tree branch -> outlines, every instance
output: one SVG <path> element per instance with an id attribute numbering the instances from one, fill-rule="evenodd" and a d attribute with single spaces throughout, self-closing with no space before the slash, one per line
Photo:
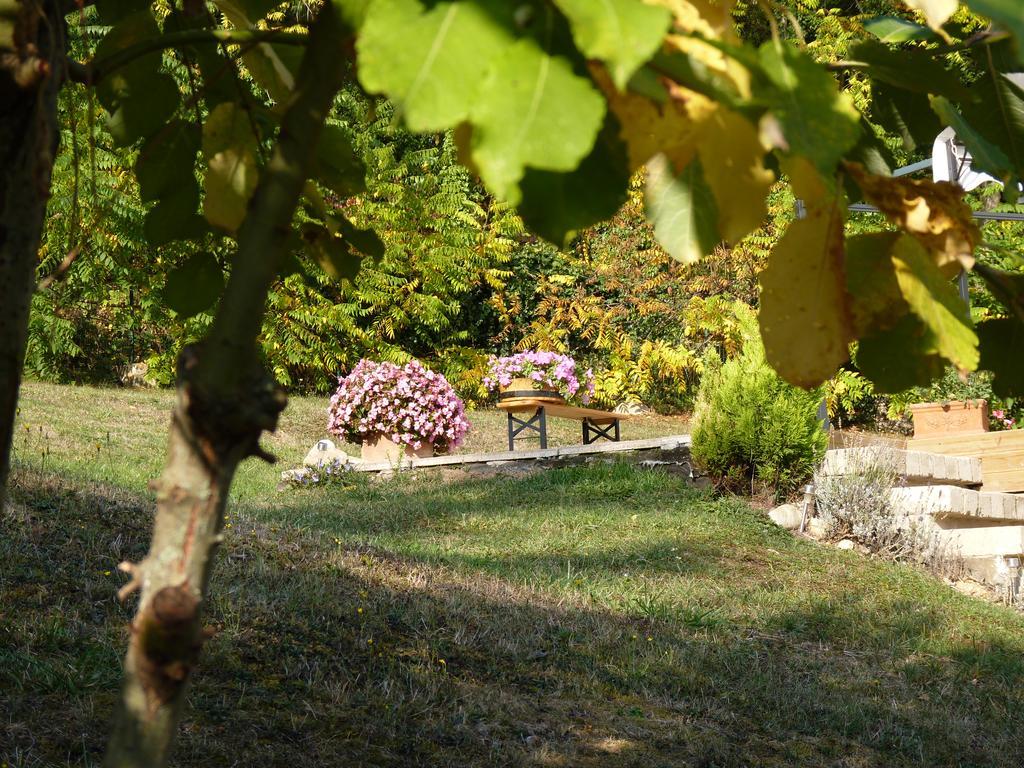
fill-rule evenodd
<path id="1" fill-rule="evenodd" d="M 66 275 L 75 261 L 81 253 L 81 246 L 76 246 L 68 253 L 54 272 L 40 280 L 36 288 L 37 292 L 41 292 L 47 289 L 55 282 L 62 280 Z"/>
<path id="2" fill-rule="evenodd" d="M 260 181 L 239 234 L 231 276 L 207 340 L 182 352 L 179 362 L 178 401 L 173 414 L 167 464 L 157 484 L 157 512 L 150 551 L 140 563 L 121 567 L 132 575 L 125 596 L 138 586 L 141 591 L 125 665 L 125 680 L 119 710 L 105 760 L 106 768 L 159 768 L 166 764 L 184 701 L 185 689 L 203 640 L 200 616 L 216 549 L 220 542 L 224 508 L 237 464 L 249 455 L 260 455 L 258 439 L 264 430 L 273 430 L 285 397 L 259 364 L 256 343 L 265 310 L 267 293 L 275 277 L 301 191 L 313 168 L 316 149 L 325 119 L 345 76 L 337 55 L 345 33 L 333 3 L 324 3 L 313 25 L 294 93 L 287 103 L 275 149 Z"/>
<path id="3" fill-rule="evenodd" d="M 265 30 L 219 29 L 199 29 L 170 32 L 135 44 L 114 53 L 109 56 L 94 60 L 85 66 L 89 83 L 93 84 L 97 83 L 114 71 L 148 54 L 184 45 L 203 43 L 218 43 L 250 45 L 269 42 L 291 45 L 306 45 L 310 38 L 304 34 L 279 29 Z"/>

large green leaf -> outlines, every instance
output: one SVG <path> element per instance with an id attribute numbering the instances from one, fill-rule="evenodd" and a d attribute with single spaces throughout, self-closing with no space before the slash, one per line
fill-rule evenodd
<path id="1" fill-rule="evenodd" d="M 967 307 L 952 284 L 944 275 L 931 256 L 915 237 L 903 234 L 893 246 L 892 258 L 900 291 L 910 308 L 935 337 L 935 350 L 963 371 L 974 371 L 978 364 L 978 338 L 973 329 Z"/>
<path id="2" fill-rule="evenodd" d="M 914 314 L 907 314 L 895 325 L 861 339 L 857 346 L 856 363 L 860 371 L 873 382 L 876 391 L 880 393 L 894 393 L 901 392 L 916 386 L 925 386 L 944 372 L 948 363 L 937 353 L 935 336 Z"/>
<path id="3" fill-rule="evenodd" d="M 365 188 L 365 167 L 361 159 L 357 156 L 348 131 L 340 125 L 326 124 L 323 129 L 317 148 L 317 166 L 316 175 L 323 184 L 340 197 L 346 198 L 361 193 Z"/>
<path id="4" fill-rule="evenodd" d="M 576 74 L 569 60 L 549 51 L 555 36 L 553 14 L 548 13 L 542 21 L 546 25 L 539 32 L 538 39 L 526 37 L 507 48 L 492 64 L 470 113 L 473 125 L 472 158 L 488 188 L 502 199 L 517 205 L 521 198 L 518 184 L 527 167 L 552 171 L 572 171 L 590 153 L 603 122 L 606 109 L 605 100 L 589 79 Z"/>
<path id="5" fill-rule="evenodd" d="M 714 196 L 704 177 L 700 158 L 694 158 L 681 173 L 676 174 L 666 155 L 657 155 L 647 164 L 646 205 L 647 217 L 654 229 L 655 237 L 670 256 L 684 263 L 692 263 L 709 254 L 723 240 L 717 228 L 718 212 Z"/>
<path id="6" fill-rule="evenodd" d="M 152 136 L 164 126 L 176 112 L 180 99 L 178 85 L 171 76 L 165 73 L 158 72 L 150 76 L 133 81 L 130 91 L 121 95 L 115 108 L 107 118 L 106 125 L 115 143 L 121 146 L 127 146 L 142 138 Z"/>
<path id="7" fill-rule="evenodd" d="M 559 246 L 564 246 L 575 232 L 612 217 L 626 200 L 630 171 L 626 151 L 618 135 L 618 122 L 610 115 L 593 149 L 576 170 L 564 173 L 528 169 L 521 183 L 523 198 L 517 210 L 531 231 Z"/>
<path id="8" fill-rule="evenodd" d="M 357 44 L 360 81 L 369 92 L 387 94 L 399 107 L 408 127 L 415 131 L 436 131 L 453 127 L 467 118 L 481 83 L 491 64 L 514 40 L 513 4 L 502 0 L 456 0 L 431 4 L 429 8 L 418 0 L 376 0 L 366 13 Z M 500 90 L 515 88 L 513 82 L 501 82 Z"/>
<path id="9" fill-rule="evenodd" d="M 203 128 L 202 150 L 207 164 L 205 183 L 204 215 L 211 224 L 231 232 L 236 231 L 244 219 L 249 200 L 255 190 L 258 180 L 257 155 L 257 141 L 254 135 L 249 114 L 236 103 L 228 102 L 219 105 L 210 113 Z"/>
<path id="10" fill-rule="evenodd" d="M 238 84 L 233 73 L 237 64 L 225 57 L 221 44 L 212 40 L 208 42 L 195 42 L 178 46 L 181 55 L 199 67 L 201 79 L 199 90 L 208 111 L 212 110 L 217 104 L 238 99 Z M 167 16 L 164 22 L 164 34 L 209 29 L 214 22 L 213 18 L 205 14 L 197 17 L 187 15 L 182 10 L 176 9 Z"/>
<path id="11" fill-rule="evenodd" d="M 883 83 L 876 83 L 871 86 L 872 101 L 871 114 L 875 122 L 887 131 L 899 137 L 907 151 L 929 149 L 937 136 L 943 130 L 944 125 L 930 108 L 927 94 L 906 91 Z"/>
<path id="12" fill-rule="evenodd" d="M 976 12 L 986 16 L 1005 28 L 1014 35 L 1016 44 L 1016 53 L 1019 61 L 1024 64 L 1024 14 L 1022 10 L 1020 0 L 965 0 L 966 5 Z"/>
<path id="13" fill-rule="evenodd" d="M 648 61 L 659 47 L 668 27 L 671 16 L 667 8 L 657 7 L 633 0 L 555 0 L 555 3 L 570 21 L 574 40 L 581 52 L 589 58 L 600 59 L 607 64 L 614 83 L 621 90 L 641 65 Z"/>
<path id="14" fill-rule="evenodd" d="M 746 101 L 738 89 L 735 80 L 720 69 L 710 66 L 705 57 L 667 47 L 657 51 L 652 60 L 654 71 L 666 74 L 676 83 L 702 94 L 731 108 L 741 108 Z M 759 64 L 755 57 L 749 64 L 759 70 Z M 634 83 L 630 82 L 630 89 L 634 90 Z"/>
<path id="15" fill-rule="evenodd" d="M 194 178 L 195 156 L 199 149 L 199 132 L 194 125 L 175 118 L 146 141 L 141 150 L 134 167 L 140 190 L 140 199 L 144 202 L 155 201 L 174 188 Z"/>
<path id="16" fill-rule="evenodd" d="M 364 255 L 377 261 L 385 255 L 385 245 L 376 232 L 371 229 L 361 229 L 356 227 L 343 215 L 334 220 L 338 227 L 338 231 L 346 245 Z"/>
<path id="17" fill-rule="evenodd" d="M 158 204 L 145 215 L 143 231 L 147 242 L 155 248 L 177 240 L 190 240 L 199 238 L 207 232 L 208 228 L 205 221 L 197 212 L 199 205 L 199 190 L 194 179 L 190 182 L 181 184 L 166 192 Z"/>
<path id="18" fill-rule="evenodd" d="M 220 296 L 224 287 L 224 278 L 222 270 L 212 254 L 201 252 L 191 256 L 182 264 L 171 270 L 168 274 L 162 294 L 167 305 L 182 318 L 188 318 L 211 308 Z"/>
<path id="19" fill-rule="evenodd" d="M 313 223 L 309 223 L 303 226 L 302 239 L 307 252 L 321 267 L 327 275 L 336 280 L 354 280 L 358 273 L 361 265 L 361 256 L 347 246 L 342 239 L 333 235 L 323 226 Z"/>
<path id="20" fill-rule="evenodd" d="M 335 8 L 339 11 L 342 19 L 349 28 L 354 31 L 360 31 L 371 6 L 375 0 L 333 0 Z"/>
<path id="21" fill-rule="evenodd" d="M 969 101 L 973 98 L 956 73 L 946 68 L 941 60 L 924 48 L 904 48 L 896 49 L 872 40 L 865 40 L 851 48 L 849 55 L 850 59 L 868 64 L 866 72 L 874 80 L 881 81 L 902 89 L 916 92 L 942 95 L 960 101 Z"/>
<path id="22" fill-rule="evenodd" d="M 1024 347 L 1024 324 L 1016 318 L 997 318 L 980 323 L 977 327 L 981 360 L 980 367 L 994 374 L 992 385 L 993 391 L 997 396 L 1018 398 L 1024 396 L 1024 354 L 1019 353 Z"/>
<path id="23" fill-rule="evenodd" d="M 863 22 L 864 29 L 883 42 L 895 44 L 919 40 L 928 40 L 935 37 L 935 33 L 926 27 L 902 18 L 891 16 L 879 16 Z"/>
<path id="24" fill-rule="evenodd" d="M 161 63 L 161 56 L 158 50 L 138 57 L 115 69 L 102 71 L 102 62 L 123 50 L 159 36 L 160 30 L 152 13 L 147 8 L 126 16 L 110 29 L 96 47 L 94 62 L 101 67 L 102 74 L 96 85 L 96 94 L 101 105 L 109 112 L 114 112 L 122 99 L 145 90 L 150 79 L 156 77 Z"/>
<path id="25" fill-rule="evenodd" d="M 825 176 L 831 175 L 846 151 L 857 143 L 860 136 L 859 115 L 849 95 L 840 92 L 834 78 L 806 53 L 788 42 L 770 40 L 759 49 L 761 72 L 767 80 L 764 90 L 757 93 L 764 99 L 778 121 L 790 153 L 808 158 Z"/>

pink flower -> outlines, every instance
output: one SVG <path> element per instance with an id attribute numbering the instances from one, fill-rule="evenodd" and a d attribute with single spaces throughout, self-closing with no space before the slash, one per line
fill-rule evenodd
<path id="1" fill-rule="evenodd" d="M 429 442 L 440 448 L 453 447 L 459 444 L 470 424 L 460 416 L 464 413 L 464 405 L 444 376 L 428 370 L 414 360 L 401 367 L 387 362 L 379 363 L 363 359 L 346 376 L 338 378 L 338 386 L 328 409 L 328 430 L 333 434 L 357 441 L 375 433 L 384 435 L 397 443 L 421 447 L 424 442 Z"/>

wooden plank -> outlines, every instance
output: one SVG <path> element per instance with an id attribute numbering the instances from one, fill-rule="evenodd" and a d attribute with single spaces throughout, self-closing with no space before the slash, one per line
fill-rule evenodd
<path id="1" fill-rule="evenodd" d="M 972 455 L 973 451 L 989 451 L 1002 449 L 1017 450 L 1024 450 L 1024 430 L 1006 430 L 1008 431 L 966 433 L 937 437 L 913 438 L 908 441 L 908 447 L 913 450 L 920 450 L 953 455 Z"/>
<path id="2" fill-rule="evenodd" d="M 975 456 L 982 460 L 982 489 L 986 491 L 1024 492 L 1024 429 L 1003 431 L 918 438 L 910 439 L 908 448 L 957 456 Z"/>
<path id="3" fill-rule="evenodd" d="M 608 424 L 632 418 L 630 414 L 618 414 L 614 412 L 563 405 L 531 400 L 522 400 L 508 403 L 498 402 L 497 408 L 515 413 L 534 412 L 540 407 L 544 407 L 546 414 L 550 416 L 569 418 L 581 420 L 588 419 L 597 424 Z"/>

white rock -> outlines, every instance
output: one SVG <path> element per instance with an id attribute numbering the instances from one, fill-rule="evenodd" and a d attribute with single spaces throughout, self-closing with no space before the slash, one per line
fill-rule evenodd
<path id="1" fill-rule="evenodd" d="M 771 510 L 768 514 L 771 520 L 780 526 L 789 530 L 795 530 L 799 529 L 802 518 L 802 508 L 795 504 L 783 504 Z"/>
<path id="2" fill-rule="evenodd" d="M 306 455 L 303 464 L 310 467 L 319 467 L 336 461 L 341 464 L 359 464 L 362 459 L 350 456 L 342 450 L 336 447 L 331 440 L 324 439 L 317 442 Z"/>
<path id="3" fill-rule="evenodd" d="M 855 542 L 849 539 L 843 539 L 837 543 L 836 548 L 843 550 L 853 550 L 856 546 Z"/>
<path id="4" fill-rule="evenodd" d="M 813 538 L 820 539 L 825 536 L 825 526 L 823 521 L 819 518 L 815 517 L 808 520 L 806 529 L 806 533 Z"/>
<path id="5" fill-rule="evenodd" d="M 634 402 L 625 402 L 616 406 L 613 410 L 614 413 L 632 415 L 642 415 L 651 413 L 651 409 L 640 403 Z"/>
<path id="6" fill-rule="evenodd" d="M 294 482 L 300 482 L 305 475 L 310 471 L 304 467 L 300 469 L 296 469 L 286 470 L 281 473 L 281 480 L 283 483 Z"/>

